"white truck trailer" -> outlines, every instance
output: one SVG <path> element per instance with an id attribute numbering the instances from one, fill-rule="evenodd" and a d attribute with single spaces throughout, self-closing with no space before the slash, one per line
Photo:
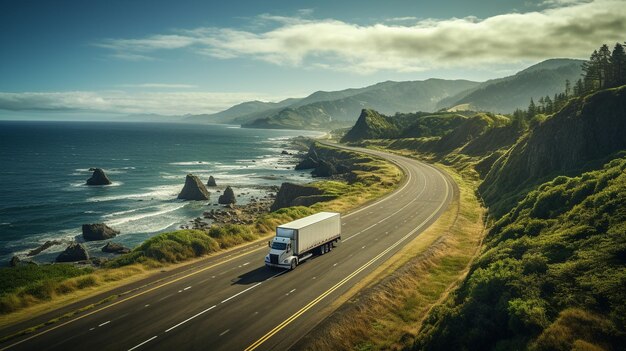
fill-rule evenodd
<path id="1" fill-rule="evenodd" d="M 270 247 L 270 251 L 265 258 L 265 265 L 268 267 L 277 267 L 293 269 L 300 263 L 309 258 L 315 253 L 321 255 L 332 250 L 334 244 L 341 240 L 341 217 L 340 213 L 327 212 L 321 212 L 276 227 L 276 236 L 268 243 Z"/>

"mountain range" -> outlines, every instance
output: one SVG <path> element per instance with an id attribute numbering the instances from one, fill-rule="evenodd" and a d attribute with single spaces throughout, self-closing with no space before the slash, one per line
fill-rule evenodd
<path id="1" fill-rule="evenodd" d="M 318 91 L 304 98 L 292 98 L 276 102 L 249 101 L 231 107 L 215 114 L 192 115 L 185 118 L 188 122 L 240 124 L 244 127 L 258 128 L 295 129 L 326 129 L 352 125 L 357 119 L 362 108 L 373 109 L 387 115 L 420 111 L 455 110 L 470 110 L 509 113 L 518 108 L 526 108 L 531 98 L 537 100 L 546 95 L 551 96 L 564 90 L 566 79 L 573 83 L 581 76 L 581 60 L 565 59 L 550 59 L 532 66 L 511 76 L 482 82 L 459 80 L 429 79 L 422 81 L 386 81 L 362 88 L 347 89 L 338 91 Z"/>

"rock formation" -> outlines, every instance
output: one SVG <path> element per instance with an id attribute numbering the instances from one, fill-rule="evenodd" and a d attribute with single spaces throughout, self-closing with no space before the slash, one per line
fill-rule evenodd
<path id="1" fill-rule="evenodd" d="M 27 256 L 34 256 L 53 246 L 62 244 L 63 243 L 59 240 L 49 240 L 51 241 L 47 241 L 43 244 L 35 249 L 31 250 L 27 253 Z"/>
<path id="2" fill-rule="evenodd" d="M 103 247 L 101 248 L 102 252 L 110 253 L 123 254 L 130 252 L 130 249 L 127 248 L 120 244 L 111 242 L 109 242 Z"/>
<path id="3" fill-rule="evenodd" d="M 209 193 L 204 185 L 197 176 L 192 175 L 191 173 L 186 176 L 185 184 L 178 196 L 178 199 L 189 200 L 208 200 L 210 196 Z"/>
<path id="4" fill-rule="evenodd" d="M 76 243 L 71 243 L 66 249 L 66 250 L 61 253 L 56 259 L 57 262 L 72 262 L 88 260 L 89 258 L 89 254 L 86 248 L 82 244 Z"/>
<path id="5" fill-rule="evenodd" d="M 215 179 L 213 176 L 210 176 L 208 182 L 207 181 L 207 186 L 213 187 L 217 186 Z"/>
<path id="6" fill-rule="evenodd" d="M 89 241 L 105 240 L 110 239 L 114 237 L 121 232 L 113 229 L 102 223 L 96 223 L 94 224 L 82 224 L 82 233 L 84 240 Z"/>
<path id="7" fill-rule="evenodd" d="M 227 186 L 223 194 L 218 199 L 218 203 L 221 204 L 232 204 L 236 203 L 236 198 L 234 193 L 231 187 Z"/>
<path id="8" fill-rule="evenodd" d="M 87 178 L 86 184 L 91 186 L 96 185 L 108 185 L 112 184 L 112 183 L 101 168 L 90 168 L 89 171 L 93 171 L 93 172 L 92 176 L 88 179 Z"/>
<path id="9" fill-rule="evenodd" d="M 13 256 L 9 262 L 9 265 L 12 267 L 14 267 L 18 265 L 21 261 L 18 256 Z"/>
<path id="10" fill-rule="evenodd" d="M 280 188 L 274 202 L 271 207 L 271 211 L 275 211 L 282 208 L 293 206 L 309 206 L 315 203 L 323 201 L 328 201 L 337 197 L 324 195 L 322 190 L 314 187 L 294 184 L 292 183 L 283 183 Z"/>

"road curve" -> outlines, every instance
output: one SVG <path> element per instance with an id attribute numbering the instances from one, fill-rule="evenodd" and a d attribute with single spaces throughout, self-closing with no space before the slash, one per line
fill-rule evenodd
<path id="1" fill-rule="evenodd" d="M 268 247 L 261 243 L 247 245 L 227 253 L 217 255 L 183 270 L 174 271 L 158 282 L 144 285 L 116 300 L 25 336 L 0 345 L 0 350 L 209 350 L 284 350 L 289 348 L 331 312 L 328 308 L 334 300 L 367 275 L 435 221 L 445 210 L 453 198 L 454 186 L 447 176 L 432 166 L 407 158 L 378 151 L 349 148 L 383 157 L 397 164 L 405 173 L 405 179 L 397 190 L 379 200 L 342 216 L 342 243 L 330 253 L 309 259 L 292 272 L 266 270 L 263 260 Z"/>

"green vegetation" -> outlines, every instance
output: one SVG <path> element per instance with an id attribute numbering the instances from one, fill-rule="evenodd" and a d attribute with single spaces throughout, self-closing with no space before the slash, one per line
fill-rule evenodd
<path id="1" fill-rule="evenodd" d="M 513 210 L 496 222 L 487 237 L 486 244 L 470 275 L 446 305 L 437 308 L 428 319 L 415 348 L 432 350 L 457 349 L 509 349 L 570 350 L 580 343 L 602 349 L 611 349 L 626 342 L 626 290 L 626 213 L 623 208 L 626 201 L 626 158 L 619 158 L 610 162 L 602 169 L 571 178 L 560 176 L 531 192 Z"/>

